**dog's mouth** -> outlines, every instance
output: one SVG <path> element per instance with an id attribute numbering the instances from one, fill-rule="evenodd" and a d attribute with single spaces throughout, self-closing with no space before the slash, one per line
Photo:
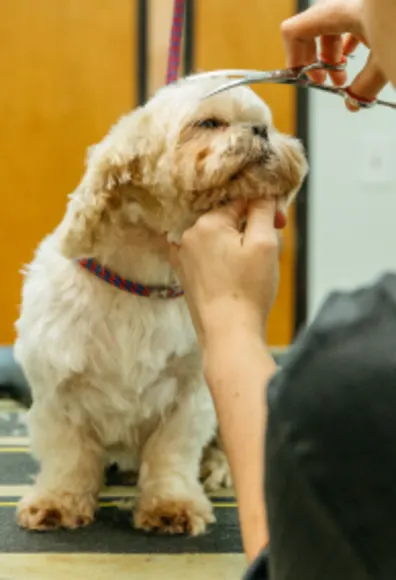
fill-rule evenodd
<path id="1" fill-rule="evenodd" d="M 271 150 L 251 152 L 223 178 L 223 180 L 214 187 L 194 191 L 191 200 L 191 209 L 198 214 L 202 214 L 216 207 L 227 204 L 240 197 L 247 199 L 259 199 L 271 194 L 270 179 L 271 181 L 271 172 L 267 166 L 269 160 L 275 153 Z"/>
<path id="2" fill-rule="evenodd" d="M 233 173 L 229 179 L 229 182 L 233 182 L 237 181 L 242 178 L 246 177 L 251 170 L 255 168 L 264 168 L 273 153 L 272 151 L 267 151 L 262 154 L 256 159 L 252 161 L 248 161 L 234 173 Z"/>

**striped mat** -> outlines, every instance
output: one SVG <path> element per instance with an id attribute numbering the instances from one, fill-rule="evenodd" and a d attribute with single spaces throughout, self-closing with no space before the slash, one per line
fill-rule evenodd
<path id="1" fill-rule="evenodd" d="M 228 490 L 213 494 L 211 498 L 218 522 L 211 526 L 206 534 L 197 538 L 150 535 L 132 528 L 130 513 L 136 493 L 135 488 L 125 485 L 117 472 L 109 473 L 100 500 L 100 509 L 95 523 L 90 527 L 74 531 L 58 531 L 43 533 L 32 533 L 19 529 L 15 522 L 15 506 L 30 485 L 38 467 L 29 454 L 29 445 L 24 411 L 15 404 L 7 401 L 0 401 L 0 580 L 15 580 L 80 579 L 107 580 L 113 576 L 118 580 L 156 578 L 177 580 L 186 577 L 190 580 L 212 579 L 221 580 L 236 580 L 241 578 L 245 564 L 241 543 L 235 499 Z"/>

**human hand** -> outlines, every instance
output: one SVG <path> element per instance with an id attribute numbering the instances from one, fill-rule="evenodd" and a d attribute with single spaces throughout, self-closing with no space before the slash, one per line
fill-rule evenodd
<path id="1" fill-rule="evenodd" d="M 276 294 L 278 277 L 278 237 L 276 229 L 285 226 L 284 216 L 276 211 L 275 200 L 264 200 L 247 203 L 242 200 L 238 201 L 207 213 L 200 217 L 194 226 L 183 234 L 180 245 L 172 245 L 170 252 L 170 260 L 181 280 L 194 324 L 203 350 L 219 338 L 223 337 L 230 332 L 232 325 L 240 332 L 246 331 L 262 336 L 265 329 L 266 320 Z M 246 226 L 241 232 L 240 223 L 246 217 Z"/>
<path id="2" fill-rule="evenodd" d="M 362 41 L 368 47 L 367 37 L 363 15 L 363 0 L 320 0 L 311 7 L 305 11 L 283 22 L 282 31 L 287 58 L 287 66 L 291 67 L 310 64 L 317 60 L 317 39 L 319 39 L 320 51 L 320 58 L 334 64 L 340 62 L 343 56 L 350 55 Z M 375 98 L 386 84 L 387 80 L 377 63 L 374 55 L 370 52 L 366 65 L 353 81 L 349 88 L 351 94 L 362 98 L 369 99 Z M 346 71 L 331 71 L 330 75 L 334 84 L 341 87 L 347 83 Z M 325 71 L 311 71 L 310 76 L 314 82 L 323 83 L 327 75 Z M 349 110 L 354 111 L 359 109 L 350 101 L 346 100 L 346 104 Z"/>

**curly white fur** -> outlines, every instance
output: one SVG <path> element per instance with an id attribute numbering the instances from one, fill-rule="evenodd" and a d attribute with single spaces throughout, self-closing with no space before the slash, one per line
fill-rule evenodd
<path id="1" fill-rule="evenodd" d="M 183 81 L 160 90 L 146 105 L 123 117 L 103 140 L 89 151 L 85 175 L 71 198 L 64 218 L 58 228 L 41 243 L 33 261 L 26 271 L 15 352 L 31 385 L 34 401 L 30 416 L 31 446 L 42 467 L 35 486 L 18 508 L 18 522 L 27 528 L 76 527 L 92 522 L 107 457 L 116 457 L 123 466 L 139 470 L 140 497 L 135 510 L 135 524 L 141 528 L 195 534 L 203 532 L 207 523 L 213 521 L 212 509 L 199 481 L 201 455 L 215 434 L 216 422 L 212 400 L 203 378 L 196 339 L 184 299 L 166 300 L 134 297 L 104 283 L 75 263 L 76 258 L 93 257 L 126 278 L 146 284 L 166 285 L 178 283 L 158 240 L 158 233 L 174 240 L 204 212 L 217 204 L 242 196 L 250 198 L 273 196 L 285 207 L 296 193 L 306 172 L 306 162 L 299 142 L 274 130 L 268 108 L 249 88 L 239 88 L 203 101 L 199 98 L 223 80 Z M 210 478 L 217 465 L 216 454 L 210 453 L 208 484 L 230 480 L 225 470 Z"/>

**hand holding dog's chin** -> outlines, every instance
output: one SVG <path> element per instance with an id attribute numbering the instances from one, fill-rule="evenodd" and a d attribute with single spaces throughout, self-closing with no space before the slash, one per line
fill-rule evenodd
<path id="1" fill-rule="evenodd" d="M 214 210 L 201 217 L 194 226 L 183 235 L 180 246 L 174 246 L 171 251 L 171 260 L 181 280 L 194 324 L 204 356 L 204 360 L 208 361 L 219 354 L 219 349 L 226 350 L 229 341 L 240 341 L 243 348 L 247 340 L 264 340 L 267 318 L 276 293 L 278 274 L 278 239 L 275 229 L 275 201 L 265 201 L 255 202 L 248 205 L 241 200 L 220 209 Z M 246 218 L 246 226 L 243 232 L 239 230 L 242 218 Z"/>

